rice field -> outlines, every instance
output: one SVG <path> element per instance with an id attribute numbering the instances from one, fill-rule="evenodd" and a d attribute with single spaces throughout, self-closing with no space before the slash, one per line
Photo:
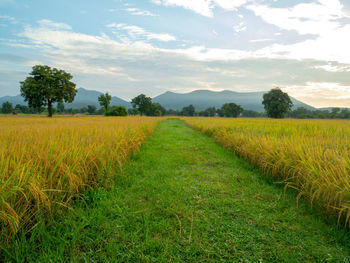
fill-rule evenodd
<path id="1" fill-rule="evenodd" d="M 350 121 L 330 120 L 301 120 L 241 119 L 195 118 L 183 118 L 189 125 L 211 136 L 219 143 L 247 160 L 264 172 L 278 178 L 289 187 L 297 189 L 299 193 L 298 198 L 303 197 L 308 198 L 311 203 L 322 207 L 325 212 L 338 217 L 338 222 L 350 226 Z"/>
<path id="2" fill-rule="evenodd" d="M 27 234 L 39 221 L 48 220 L 50 216 L 62 213 L 69 207 L 70 202 L 83 192 L 89 188 L 99 186 L 107 186 L 113 182 L 113 176 L 116 168 L 122 168 L 124 162 L 133 152 L 138 150 L 148 135 L 153 132 L 154 128 L 161 118 L 136 117 L 56 117 L 51 119 L 43 117 L 0 117 L 0 238 L 9 239 L 21 229 Z"/>

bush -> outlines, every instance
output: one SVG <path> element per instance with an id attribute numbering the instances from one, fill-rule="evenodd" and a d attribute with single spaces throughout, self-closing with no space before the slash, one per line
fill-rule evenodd
<path id="1" fill-rule="evenodd" d="M 109 108 L 105 114 L 105 116 L 127 116 L 128 114 L 128 113 L 125 107 L 123 106 L 114 106 L 110 108 Z"/>

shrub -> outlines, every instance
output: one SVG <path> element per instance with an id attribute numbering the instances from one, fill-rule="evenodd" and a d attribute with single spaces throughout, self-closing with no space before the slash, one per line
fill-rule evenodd
<path id="1" fill-rule="evenodd" d="M 123 106 L 114 106 L 110 108 L 105 114 L 105 116 L 127 116 L 128 114 L 128 113 L 125 107 Z"/>

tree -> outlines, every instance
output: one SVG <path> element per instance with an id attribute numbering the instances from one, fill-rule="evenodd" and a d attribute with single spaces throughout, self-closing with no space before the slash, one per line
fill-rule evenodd
<path id="1" fill-rule="evenodd" d="M 268 117 L 275 118 L 284 118 L 284 117 L 291 109 L 293 105 L 293 104 L 290 98 L 287 93 L 284 93 L 279 87 L 272 89 L 267 93 L 264 94 L 262 103 L 268 116 Z"/>
<path id="2" fill-rule="evenodd" d="M 224 117 L 224 112 L 223 114 L 222 108 L 218 109 L 217 108 L 217 113 L 220 117 Z"/>
<path id="3" fill-rule="evenodd" d="M 146 114 L 148 116 L 161 116 L 162 114 L 162 110 L 165 110 L 160 104 L 156 103 L 152 103 L 147 107 Z"/>
<path id="4" fill-rule="evenodd" d="M 111 95 L 108 94 L 108 92 L 104 94 L 101 94 L 98 98 L 98 99 L 100 106 L 104 107 L 106 113 L 108 111 L 111 99 Z"/>
<path id="5" fill-rule="evenodd" d="M 188 105 L 190 106 L 184 107 L 183 108 L 181 112 L 181 115 L 186 116 L 194 116 L 195 114 L 195 107 L 192 105 Z"/>
<path id="6" fill-rule="evenodd" d="M 131 101 L 133 108 L 135 108 L 140 112 L 141 116 L 150 112 L 152 109 L 151 110 L 152 104 L 152 100 L 150 97 L 146 97 L 146 95 L 142 94 L 139 95 L 131 100 Z"/>
<path id="7" fill-rule="evenodd" d="M 107 116 L 127 116 L 128 114 L 128 113 L 125 107 L 123 106 L 114 106 L 108 110 L 105 114 Z"/>
<path id="8" fill-rule="evenodd" d="M 13 112 L 13 107 L 12 103 L 11 103 L 8 101 L 4 102 L 2 105 L 1 112 L 5 114 L 8 114 Z"/>
<path id="9" fill-rule="evenodd" d="M 72 79 L 72 75 L 62 70 L 55 68 L 50 68 L 49 66 L 37 65 L 32 68 L 31 76 L 26 78 L 25 81 L 20 82 L 21 86 L 21 94 L 29 104 L 29 107 L 32 107 L 41 110 L 43 106 L 48 106 L 48 116 L 52 118 L 52 104 L 58 102 L 63 102 L 63 101 L 71 103 L 73 101 L 77 91 L 75 88 L 76 84 L 70 81 Z"/>
<path id="10" fill-rule="evenodd" d="M 243 109 L 241 106 L 234 103 L 227 103 L 222 105 L 221 110 L 222 115 L 226 117 L 237 117 L 242 113 Z"/>
<path id="11" fill-rule="evenodd" d="M 160 111 L 160 115 L 163 116 L 166 114 L 166 110 L 161 104 L 157 103 L 153 103 L 155 107 L 156 106 L 157 108 L 156 113 L 158 114 Z M 157 114 L 156 116 L 158 116 Z"/>
<path id="12" fill-rule="evenodd" d="M 88 105 L 87 108 L 87 112 L 91 115 L 95 113 L 96 111 L 96 106 L 92 105 Z"/>
<path id="13" fill-rule="evenodd" d="M 216 108 L 214 107 L 210 107 L 204 110 L 199 112 L 199 116 L 212 117 L 214 117 L 216 114 Z"/>

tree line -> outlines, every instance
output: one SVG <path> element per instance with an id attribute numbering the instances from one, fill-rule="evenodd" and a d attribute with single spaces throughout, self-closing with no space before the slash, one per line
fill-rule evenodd
<path id="1" fill-rule="evenodd" d="M 186 106 L 179 110 L 166 109 L 158 103 L 154 103 L 151 98 L 143 94 L 137 96 L 131 100 L 132 108 L 127 109 L 123 106 L 110 106 L 112 96 L 108 93 L 102 94 L 98 97 L 98 101 L 101 107 L 100 109 L 93 105 L 89 105 L 79 109 L 65 108 L 64 103 L 72 103 L 77 92 L 76 88 L 76 84 L 71 81 L 72 75 L 62 70 L 47 66 L 37 65 L 32 68 L 30 76 L 20 83 L 21 87 L 21 94 L 26 102 L 28 102 L 28 106 L 18 104 L 14 107 L 10 102 L 6 101 L 1 105 L 0 112 L 5 114 L 16 113 L 31 114 L 40 113 L 46 111 L 50 118 L 54 113 L 69 114 L 73 114 L 80 113 L 94 115 L 117 116 L 135 115 L 154 116 L 174 115 L 183 116 L 199 116 L 212 117 L 216 116 L 225 117 L 261 117 L 282 118 L 286 117 L 297 118 L 344 119 L 350 119 L 350 109 L 331 108 L 331 111 L 325 110 L 316 110 L 312 111 L 302 107 L 292 110 L 293 103 L 287 93 L 284 93 L 280 88 L 275 88 L 264 94 L 262 103 L 265 109 L 264 113 L 244 109 L 239 105 L 232 102 L 223 104 L 221 108 L 209 107 L 207 109 L 197 112 L 193 105 Z"/>

